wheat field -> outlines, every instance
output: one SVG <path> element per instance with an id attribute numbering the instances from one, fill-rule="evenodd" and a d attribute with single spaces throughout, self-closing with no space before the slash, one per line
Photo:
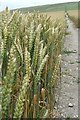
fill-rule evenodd
<path id="1" fill-rule="evenodd" d="M 2 93 L 1 98 L 2 96 L 1 111 L 1 117 L 2 119 L 6 118 L 15 118 L 19 119 L 24 118 L 45 118 L 52 117 L 55 100 L 55 96 L 54 91 L 55 91 L 55 87 L 60 76 L 60 71 L 61 55 L 63 44 L 64 39 L 66 32 L 66 22 L 64 18 L 63 12 L 59 13 L 47 13 L 46 15 L 37 13 L 30 13 L 24 14 L 17 10 L 11 14 L 10 10 L 7 8 L 3 11 L 2 16 L 2 21 L 0 21 L 0 25 L 1 31 L 0 30 L 1 38 L 1 65 L 0 63 L 1 69 Z M 54 16 L 58 17 L 58 15 L 62 16 L 63 21 L 62 23 L 60 19 L 53 20 Z M 52 16 L 52 18 L 49 17 Z"/>

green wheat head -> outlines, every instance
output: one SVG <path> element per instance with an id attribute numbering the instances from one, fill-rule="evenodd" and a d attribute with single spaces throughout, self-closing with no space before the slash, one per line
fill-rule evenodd
<path id="1" fill-rule="evenodd" d="M 61 52 L 62 48 L 62 44 L 65 36 L 66 30 L 66 25 L 64 20 L 64 25 L 60 24 L 60 20 L 52 21 L 51 21 L 50 17 L 46 16 L 48 15 L 41 14 L 38 12 L 24 14 L 17 10 L 12 13 L 6 8 L 2 13 L 2 22 L 0 22 L 0 26 L 1 30 L 0 32 L 1 38 L 1 69 L 2 89 L 2 119 L 6 118 L 15 118 L 20 119 L 26 116 L 28 118 L 43 118 L 50 117 L 53 110 L 54 103 L 53 98 L 55 96 L 53 92 L 53 87 L 55 87 L 57 81 L 57 77 L 59 70 L 61 58 L 60 57 Z"/>

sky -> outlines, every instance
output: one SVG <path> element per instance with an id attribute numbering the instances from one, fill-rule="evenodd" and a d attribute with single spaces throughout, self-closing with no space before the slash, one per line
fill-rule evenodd
<path id="1" fill-rule="evenodd" d="M 68 2 L 74 2 L 79 0 L 0 0 L 0 11 L 4 10 L 7 5 L 9 8 L 10 9 L 20 8 L 23 7 L 27 7 L 40 5 L 51 4 L 59 3 Z"/>

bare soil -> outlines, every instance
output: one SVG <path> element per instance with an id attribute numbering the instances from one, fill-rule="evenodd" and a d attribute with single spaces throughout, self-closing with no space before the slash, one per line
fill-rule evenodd
<path id="1" fill-rule="evenodd" d="M 68 27 L 67 32 L 69 32 L 69 36 L 68 34 L 65 38 L 64 47 L 63 51 L 64 51 L 62 55 L 61 68 L 61 80 L 60 80 L 58 89 L 57 93 L 56 98 L 58 113 L 57 117 L 68 118 L 77 118 L 78 116 L 78 111 L 79 113 L 78 106 L 78 87 L 79 83 L 78 74 L 78 63 L 79 65 L 78 56 L 78 29 L 76 28 L 75 27 L 73 23 L 70 19 L 66 18 L 67 20 Z"/>

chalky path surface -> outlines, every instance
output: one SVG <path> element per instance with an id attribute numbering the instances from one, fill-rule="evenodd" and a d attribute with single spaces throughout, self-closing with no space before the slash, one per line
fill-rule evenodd
<path id="1" fill-rule="evenodd" d="M 62 55 L 61 70 L 61 77 L 60 92 L 58 104 L 58 110 L 60 114 L 59 116 L 64 118 L 71 117 L 69 118 L 74 118 L 78 117 L 78 83 L 79 85 L 78 81 L 79 83 L 78 78 L 78 29 L 74 27 L 74 25 L 72 21 L 71 21 L 67 18 L 66 17 L 68 26 L 67 32 L 70 32 L 70 34 L 66 36 L 64 44 L 64 53 Z"/>

